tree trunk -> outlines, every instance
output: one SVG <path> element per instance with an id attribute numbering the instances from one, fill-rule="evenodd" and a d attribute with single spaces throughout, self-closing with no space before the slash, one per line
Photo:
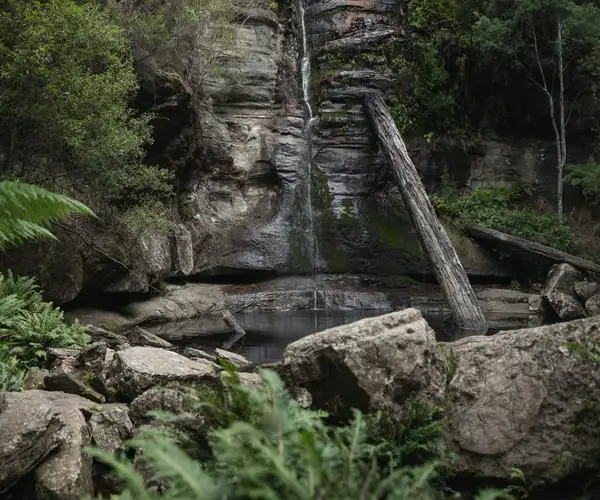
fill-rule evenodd
<path id="1" fill-rule="evenodd" d="M 420 240 L 427 253 L 451 310 L 454 322 L 460 328 L 476 330 L 478 334 L 486 332 L 486 320 L 472 287 L 444 228 L 438 219 L 415 167 L 409 156 L 405 145 L 385 103 L 379 93 L 366 96 L 365 103 L 366 109 L 371 119 L 377 136 L 398 182 L 404 203 L 417 231 Z"/>
<path id="2" fill-rule="evenodd" d="M 558 166 L 557 196 L 558 200 L 557 209 L 559 219 L 562 220 L 563 214 L 563 181 L 564 167 L 566 163 L 566 156 L 567 154 L 566 139 L 565 106 L 564 99 L 565 95 L 564 82 L 563 47 L 563 28 L 564 24 L 562 20 L 557 20 L 557 46 L 558 68 L 559 90 L 559 112 L 560 128 L 559 132 L 560 138 L 560 160 Z"/>

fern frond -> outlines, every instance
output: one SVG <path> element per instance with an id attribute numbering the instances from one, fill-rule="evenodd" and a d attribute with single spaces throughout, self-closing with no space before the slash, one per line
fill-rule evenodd
<path id="1" fill-rule="evenodd" d="M 132 464 L 128 461 L 120 458 L 113 453 L 98 449 L 92 448 L 85 451 L 89 454 L 107 465 L 111 466 L 118 477 L 126 482 L 128 489 L 120 498 L 124 500 L 126 493 L 132 498 L 140 500 L 152 500 L 152 495 L 146 489 L 145 482 L 143 476 L 135 470 Z"/>
<path id="2" fill-rule="evenodd" d="M 36 238 L 55 238 L 49 229 L 51 223 L 63 219 L 69 215 L 80 214 L 94 216 L 92 210 L 82 203 L 60 194 L 51 192 L 41 187 L 16 181 L 0 181 L 0 248 L 21 243 L 25 240 Z"/>

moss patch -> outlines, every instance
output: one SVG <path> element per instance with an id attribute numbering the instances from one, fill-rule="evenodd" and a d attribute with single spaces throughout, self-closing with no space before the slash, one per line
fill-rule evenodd
<path id="1" fill-rule="evenodd" d="M 419 273 L 426 272 L 427 265 L 422 251 L 410 221 L 402 209 L 393 207 L 384 207 L 374 199 L 366 199 L 346 198 L 341 200 L 342 212 L 335 213 L 333 206 L 334 199 L 329 190 L 326 175 L 320 172 L 313 179 L 313 197 L 316 229 L 317 233 L 320 255 L 327 263 L 328 269 L 332 272 L 351 272 L 358 273 L 391 274 Z"/>

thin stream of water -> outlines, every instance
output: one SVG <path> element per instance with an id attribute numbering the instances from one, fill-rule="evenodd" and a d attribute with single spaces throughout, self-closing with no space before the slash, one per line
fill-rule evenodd
<path id="1" fill-rule="evenodd" d="M 310 59 L 310 55 L 305 18 L 304 0 L 298 0 L 298 5 L 301 29 L 303 51 L 301 65 L 303 99 L 305 118 L 305 127 L 304 131 L 307 144 L 307 179 L 306 183 L 307 187 L 306 214 L 308 219 L 311 254 L 312 271 L 314 280 L 313 303 L 313 307 L 316 311 L 317 305 L 318 293 L 316 279 L 318 272 L 319 252 L 315 229 L 312 199 L 312 127 L 314 120 L 310 99 L 311 68 Z"/>

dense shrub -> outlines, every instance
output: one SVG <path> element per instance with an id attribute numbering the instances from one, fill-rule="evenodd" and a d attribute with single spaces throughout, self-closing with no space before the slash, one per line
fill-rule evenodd
<path id="1" fill-rule="evenodd" d="M 455 218 L 463 224 L 478 224 L 516 236 L 527 239 L 565 251 L 575 251 L 575 237 L 572 231 L 554 215 L 541 214 L 532 209 L 520 206 L 520 201 L 523 194 L 521 190 L 516 188 L 494 187 L 492 188 L 479 188 L 467 195 L 461 195 L 451 188 L 447 189 L 440 195 L 432 197 L 432 202 L 438 211 Z"/>
<path id="2" fill-rule="evenodd" d="M 600 164 L 592 163 L 583 164 L 575 164 L 567 165 L 564 183 L 576 186 L 580 186 L 585 200 L 596 207 L 600 205 Z"/>

